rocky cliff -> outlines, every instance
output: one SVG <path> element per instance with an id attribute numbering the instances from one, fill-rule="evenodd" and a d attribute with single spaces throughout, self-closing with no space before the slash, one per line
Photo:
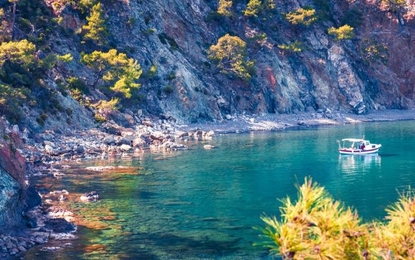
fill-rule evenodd
<path id="1" fill-rule="evenodd" d="M 39 194 L 35 191 L 33 187 L 29 186 L 26 177 L 26 161 L 19 151 L 23 144 L 17 132 L 12 130 L 4 123 L 3 119 L 0 119 L 0 134 L 2 138 L 0 141 L 0 223 L 0 233 L 4 234 L 4 232 L 10 234 L 25 230 L 28 226 L 29 219 L 27 219 L 25 213 L 29 210 L 38 205 L 40 205 L 41 201 Z"/>
<path id="2" fill-rule="evenodd" d="M 415 28 L 413 18 L 414 5 L 408 2 L 405 8 L 392 12 L 379 1 L 323 1 L 329 7 L 329 17 L 307 28 L 291 25 L 285 21 L 283 14 L 308 6 L 318 9 L 317 1 L 275 1 L 276 7 L 271 17 L 266 20 L 246 18 L 242 12 L 246 7 L 246 1 L 233 1 L 234 16 L 230 18 L 218 17 L 212 18 L 218 7 L 218 1 L 191 0 L 187 1 L 169 0 L 152 1 L 103 1 L 112 37 L 111 44 L 121 50 L 126 51 L 141 63 L 144 72 L 149 71 L 151 66 L 157 65 L 157 73 L 151 77 L 141 77 L 141 98 L 130 107 L 133 112 L 139 108 L 152 115 L 167 114 L 183 122 L 221 120 L 227 115 L 246 113 L 252 114 L 265 113 L 294 113 L 300 111 L 326 110 L 359 113 L 365 113 L 369 110 L 388 109 L 409 109 L 414 107 L 414 68 L 412 58 L 414 54 L 412 36 Z M 226 33 L 236 35 L 248 42 L 249 57 L 255 61 L 255 75 L 250 83 L 221 74 L 206 56 L 207 49 Z M 360 13 L 358 25 L 354 28 L 355 36 L 352 40 L 339 41 L 328 35 L 327 30 L 332 26 L 337 27 L 348 22 L 358 23 L 345 15 L 352 12 Z M 61 14 L 65 19 L 65 25 L 77 30 L 85 22 L 67 7 Z M 368 59 L 364 48 L 383 45 L 387 54 L 386 61 Z M 61 53 L 70 52 L 79 57 L 76 48 L 61 35 L 57 35 L 60 45 L 54 44 L 55 50 Z M 294 41 L 302 42 L 303 51 L 295 53 L 285 51 L 277 46 Z M 77 71 L 91 81 L 90 74 L 82 67 Z M 265 38 L 255 37 L 266 34 Z M 169 92 L 162 90 L 170 88 Z"/>
<path id="3" fill-rule="evenodd" d="M 71 77 L 79 77 L 90 90 L 83 102 L 76 102 L 71 95 L 57 95 L 59 101 L 68 113 L 48 114 L 47 126 L 58 128 L 69 124 L 76 127 L 88 127 L 94 123 L 92 107 L 85 107 L 86 103 L 111 98 L 95 88 L 94 83 L 96 75 L 80 61 L 82 53 L 90 53 L 94 50 L 106 50 L 114 48 L 137 60 L 144 71 L 139 81 L 141 87 L 136 95 L 122 105 L 120 121 L 125 123 L 139 111 L 146 115 L 167 116 L 181 122 L 219 121 L 234 114 L 295 113 L 301 111 L 328 110 L 361 114 L 370 110 L 389 109 L 411 109 L 415 106 L 413 56 L 414 5 L 411 0 L 398 8 L 392 8 L 386 1 L 374 0 L 359 1 L 309 0 L 273 1 L 275 8 L 265 16 L 248 17 L 243 14 L 249 1 L 233 1 L 231 17 L 220 16 L 217 12 L 219 1 L 200 0 L 112 1 L 101 1 L 110 35 L 105 46 L 98 46 L 84 41 L 80 32 L 87 21 L 88 12 L 82 12 L 67 1 L 38 1 L 50 16 L 60 20 L 57 29 L 49 32 L 46 43 L 47 51 L 61 55 L 71 53 L 75 60 L 69 64 L 60 63 L 44 75 L 42 81 L 54 92 Z M 255 62 L 253 77 L 248 81 L 222 74 L 211 60 L 207 58 L 208 49 L 226 34 L 237 36 L 247 43 L 247 52 L 249 59 Z M 309 26 L 294 25 L 288 22 L 284 15 L 300 8 L 312 8 L 317 11 L 318 21 Z M 352 24 L 354 35 L 351 39 L 338 40 L 328 34 L 328 29 L 340 27 L 345 24 Z M 280 46 L 297 43 L 302 47 L 300 52 L 289 51 Z M 31 120 L 43 112 L 29 107 L 26 112 Z M 39 129 L 37 121 L 28 120 L 31 129 Z M 2 6 L 10 9 L 10 3 L 3 1 Z M 24 30 L 21 30 L 20 38 L 25 38 Z M 36 35 L 36 27 L 31 32 Z"/>

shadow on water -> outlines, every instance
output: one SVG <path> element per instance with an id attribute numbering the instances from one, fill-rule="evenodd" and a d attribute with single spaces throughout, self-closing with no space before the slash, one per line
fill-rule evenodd
<path id="1" fill-rule="evenodd" d="M 386 154 L 383 153 L 379 154 L 382 158 L 385 157 L 395 157 L 400 155 L 398 154 Z"/>
<path id="2" fill-rule="evenodd" d="M 180 256 L 180 258 L 195 257 L 201 257 L 202 255 L 209 256 L 209 258 L 230 255 L 234 254 L 239 249 L 237 245 L 241 238 L 236 238 L 232 240 L 212 240 L 207 236 L 193 237 L 184 237 L 169 233 L 150 234 L 146 233 L 142 233 L 139 235 L 134 237 L 134 239 L 129 238 L 124 241 L 120 240 L 120 244 L 126 243 L 131 244 L 142 244 L 144 241 L 146 245 L 146 249 L 141 249 L 137 252 L 131 252 L 128 254 L 143 259 L 142 257 L 149 257 L 153 251 L 160 251 L 155 248 L 163 248 L 164 254 L 166 255 L 157 255 L 161 259 L 175 258 Z M 153 258 L 145 258 L 146 259 L 158 259 L 155 255 Z"/>
<path id="3" fill-rule="evenodd" d="M 154 198 L 156 197 L 156 193 L 147 191 L 143 191 L 141 190 L 136 193 L 136 194 L 138 198 L 147 200 L 150 199 Z"/>

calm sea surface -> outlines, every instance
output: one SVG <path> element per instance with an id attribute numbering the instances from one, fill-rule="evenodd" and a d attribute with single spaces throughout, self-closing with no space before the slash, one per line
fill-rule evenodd
<path id="1" fill-rule="evenodd" d="M 264 248 L 254 247 L 253 243 L 260 240 L 259 232 L 252 227 L 263 226 L 260 215 L 279 215 L 279 200 L 288 196 L 296 198 L 295 184 L 303 184 L 305 176 L 311 176 L 313 180 L 325 187 L 334 198 L 357 210 L 360 216 L 367 221 L 384 218 L 386 207 L 397 200 L 400 192 L 415 184 L 415 121 L 369 123 L 331 127 L 323 127 L 303 130 L 216 136 L 210 141 L 201 141 L 185 151 L 143 155 L 133 160 L 112 162 L 89 162 L 67 171 L 62 178 L 37 180 L 37 185 L 52 190 L 66 189 L 71 193 L 83 193 L 94 190 L 99 192 L 101 199 L 95 203 L 70 203 L 78 214 L 95 223 L 87 227 L 79 226 L 78 239 L 74 241 L 59 241 L 29 250 L 24 259 L 271 259 Z M 372 142 L 383 144 L 378 156 L 338 156 L 336 140 L 348 137 L 358 138 L 364 136 Z M 83 167 L 96 165 L 121 165 L 138 167 L 134 172 L 93 173 L 82 170 Z M 210 150 L 202 149 L 204 144 L 212 144 L 218 148 Z M 62 249 L 51 252 L 44 251 L 45 247 L 58 247 Z"/>

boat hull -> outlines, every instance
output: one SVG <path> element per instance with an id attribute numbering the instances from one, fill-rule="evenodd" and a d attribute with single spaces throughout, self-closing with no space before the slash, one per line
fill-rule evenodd
<path id="1" fill-rule="evenodd" d="M 361 150 L 362 149 L 339 149 L 339 153 L 341 154 L 352 155 L 358 155 L 371 154 L 378 153 L 378 152 L 380 148 L 381 147 L 377 147 L 377 148 Z"/>

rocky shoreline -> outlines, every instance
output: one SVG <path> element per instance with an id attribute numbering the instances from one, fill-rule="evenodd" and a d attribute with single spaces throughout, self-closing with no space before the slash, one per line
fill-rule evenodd
<path id="1" fill-rule="evenodd" d="M 229 116 L 221 122 L 210 122 L 184 125 L 176 123 L 175 120 L 168 120 L 144 118 L 141 123 L 133 128 L 122 127 L 113 122 L 107 122 L 96 128 L 81 130 L 75 130 L 71 132 L 63 133 L 50 130 L 44 132 L 30 138 L 24 133 L 20 134 L 26 145 L 22 152 L 28 161 L 34 165 L 43 165 L 43 167 L 35 167 L 35 169 L 45 169 L 51 164 L 63 161 L 71 161 L 93 159 L 107 159 L 113 157 L 133 156 L 138 153 L 165 150 L 170 151 L 188 149 L 187 143 L 196 140 L 211 139 L 214 135 L 236 133 L 243 133 L 253 131 L 277 131 L 289 129 L 302 129 L 315 126 L 353 124 L 365 122 L 384 121 L 415 120 L 415 110 L 386 110 L 382 111 L 376 111 L 363 115 L 333 113 L 329 111 L 323 111 L 312 113 L 286 114 L 281 115 L 271 114 L 256 116 L 243 115 L 235 116 Z"/>
<path id="2" fill-rule="evenodd" d="M 415 120 L 415 110 L 386 110 L 384 111 L 375 111 L 365 115 L 361 115 L 334 113 L 330 111 L 321 111 L 313 113 L 304 113 L 285 115 L 269 115 L 251 116 L 247 115 L 229 116 L 222 122 L 210 122 L 186 125 L 177 123 L 173 120 L 143 118 L 142 123 L 132 128 L 122 127 L 113 122 L 107 122 L 95 128 L 63 133 L 59 131 L 46 130 L 42 133 L 30 136 L 27 132 L 9 126 L 9 132 L 18 133 L 23 143 L 18 149 L 21 154 L 26 158 L 28 179 L 34 176 L 40 177 L 45 176 L 59 177 L 66 162 L 94 159 L 102 159 L 131 157 L 144 152 L 152 152 L 164 150 L 169 151 L 188 149 L 188 145 L 194 140 L 210 139 L 219 134 L 241 133 L 253 131 L 279 131 L 287 129 L 302 129 L 315 126 L 326 125 L 340 125 L 365 122 L 384 121 Z M 5 259 L 23 254 L 33 246 L 45 243 L 50 239 L 75 239 L 76 226 L 72 223 L 74 214 L 63 207 L 58 206 L 60 201 L 70 199 L 83 199 L 69 196 L 66 190 L 62 191 L 51 191 L 47 194 L 41 194 L 42 204 L 27 213 L 27 217 L 33 224 L 27 231 L 17 235 L 0 234 L 0 258 Z M 90 169 L 99 171 L 103 169 Z"/>

